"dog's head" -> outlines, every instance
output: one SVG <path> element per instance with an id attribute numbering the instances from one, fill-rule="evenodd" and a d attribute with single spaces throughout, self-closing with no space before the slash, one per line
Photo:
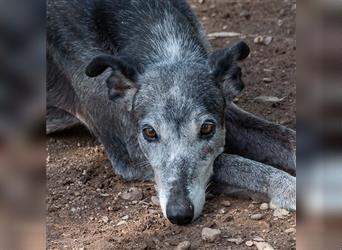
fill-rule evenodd
<path id="1" fill-rule="evenodd" d="M 250 52 L 246 43 L 240 42 L 230 48 L 222 49 L 213 52 L 206 63 L 190 62 L 186 60 L 176 63 L 168 63 L 155 65 L 140 73 L 126 61 L 112 56 L 99 56 L 90 63 L 86 71 L 88 76 L 93 77 L 100 74 L 109 67 L 113 70 L 107 82 L 109 97 L 115 101 L 123 101 L 136 118 L 137 137 L 142 151 L 148 160 L 154 171 L 162 210 L 164 214 L 172 223 L 181 224 L 189 223 L 200 215 L 204 205 L 206 188 L 213 171 L 213 163 L 215 159 L 223 150 L 225 143 L 225 126 L 224 113 L 226 106 L 243 88 L 240 69 L 237 62 L 246 58 Z"/>

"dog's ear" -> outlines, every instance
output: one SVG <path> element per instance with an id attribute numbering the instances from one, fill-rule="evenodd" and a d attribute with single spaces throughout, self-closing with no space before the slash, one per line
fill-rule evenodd
<path id="1" fill-rule="evenodd" d="M 223 93 L 227 101 L 231 101 L 241 92 L 244 87 L 244 84 L 241 79 L 241 68 L 239 67 L 237 62 L 242 60 L 248 57 L 250 50 L 248 46 L 245 42 L 241 41 L 231 47 L 217 50 L 210 55 L 209 62 L 211 69 L 211 73 L 214 79 L 220 83 L 222 87 Z"/>
<path id="2" fill-rule="evenodd" d="M 120 58 L 108 55 L 100 55 L 92 60 L 86 68 L 86 75 L 90 77 L 95 77 L 103 73 L 107 68 L 111 68 L 112 73 L 106 81 L 108 89 L 108 93 L 109 97 L 113 101 L 121 97 L 128 101 L 132 102 L 133 97 L 137 90 L 138 86 L 136 82 L 137 72 L 135 68 L 130 65 L 124 60 Z"/>

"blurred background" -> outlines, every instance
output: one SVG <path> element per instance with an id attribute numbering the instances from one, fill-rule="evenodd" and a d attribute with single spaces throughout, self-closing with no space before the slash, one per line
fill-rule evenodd
<path id="1" fill-rule="evenodd" d="M 342 249 L 342 243 L 342 116 L 342 0 L 316 0 L 314 1 L 302 1 L 298 3 L 297 22 L 297 107 L 297 155 L 298 173 L 297 192 L 298 196 L 297 205 L 298 209 L 297 226 L 297 249 Z"/>
<path id="2" fill-rule="evenodd" d="M 45 139 L 44 135 L 45 103 L 45 36 L 44 32 L 45 12 L 45 1 L 0 0 L 0 249 L 45 249 L 45 243 L 45 158 Z"/>
<path id="3" fill-rule="evenodd" d="M 46 2 L 42 1 L 0 0 L 0 249 L 45 249 L 45 163 L 46 159 L 45 130 L 45 19 Z M 298 174 L 297 249 L 342 249 L 342 0 L 309 0 L 298 3 L 297 22 L 297 125 L 297 148 Z"/>

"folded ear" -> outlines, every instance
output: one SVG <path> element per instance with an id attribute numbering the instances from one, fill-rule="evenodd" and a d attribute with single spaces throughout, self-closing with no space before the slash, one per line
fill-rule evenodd
<path id="1" fill-rule="evenodd" d="M 133 66 L 129 65 L 124 59 L 108 55 L 102 55 L 93 59 L 86 68 L 86 75 L 90 77 L 95 77 L 101 74 L 108 68 L 112 68 L 112 73 L 106 81 L 108 90 L 108 95 L 111 100 L 115 100 L 121 97 L 127 102 L 132 103 L 133 96 L 136 92 L 138 87 L 136 83 L 137 72 Z"/>
<path id="2" fill-rule="evenodd" d="M 241 79 L 241 69 L 238 65 L 238 61 L 240 61 L 248 57 L 250 50 L 248 46 L 245 42 L 241 41 L 231 47 L 217 50 L 213 52 L 210 56 L 209 61 L 213 78 L 221 84 L 224 95 L 227 101 L 231 101 L 241 92 L 244 87 L 244 85 Z"/>

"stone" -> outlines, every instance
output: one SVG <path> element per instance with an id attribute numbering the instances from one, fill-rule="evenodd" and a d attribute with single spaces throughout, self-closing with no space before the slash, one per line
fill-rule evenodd
<path id="1" fill-rule="evenodd" d="M 219 211 L 220 214 L 225 214 L 226 212 L 225 208 L 221 208 Z"/>
<path id="2" fill-rule="evenodd" d="M 250 19 L 251 15 L 248 11 L 245 10 L 240 13 L 240 17 L 243 17 L 247 19 Z"/>
<path id="3" fill-rule="evenodd" d="M 109 222 L 109 218 L 107 216 L 103 216 L 101 219 L 104 223 L 108 223 Z"/>
<path id="4" fill-rule="evenodd" d="M 269 243 L 265 242 L 254 242 L 254 244 L 257 248 L 259 250 L 274 250 L 274 249 Z"/>
<path id="5" fill-rule="evenodd" d="M 288 216 L 289 212 L 289 211 L 286 210 L 281 208 L 276 208 L 273 213 L 273 216 L 279 218 L 283 218 L 287 216 Z"/>
<path id="6" fill-rule="evenodd" d="M 234 243 L 238 245 L 241 245 L 239 244 L 243 243 L 243 239 L 240 237 L 236 238 L 230 238 L 226 240 L 233 243 Z"/>
<path id="7" fill-rule="evenodd" d="M 257 44 L 269 45 L 273 40 L 273 37 L 269 36 L 263 37 L 265 36 L 258 35 L 260 36 L 256 36 L 254 39 L 254 43 Z"/>
<path id="8" fill-rule="evenodd" d="M 151 199 L 152 204 L 157 205 L 155 206 L 159 206 L 160 202 L 159 204 L 159 198 L 156 196 L 152 196 Z"/>
<path id="9" fill-rule="evenodd" d="M 116 224 L 118 226 L 123 225 L 128 223 L 125 221 L 121 221 Z"/>
<path id="10" fill-rule="evenodd" d="M 269 36 L 268 36 L 264 38 L 263 41 L 264 44 L 267 45 L 271 44 L 272 40 L 273 42 L 273 37 Z"/>
<path id="11" fill-rule="evenodd" d="M 201 236 L 204 241 L 213 242 L 219 238 L 221 234 L 221 231 L 218 229 L 213 229 L 205 227 L 205 228 L 202 229 L 202 231 Z"/>
<path id="12" fill-rule="evenodd" d="M 253 246 L 254 242 L 253 244 L 253 241 L 249 241 L 251 240 L 245 242 L 245 244 L 249 247 Z"/>
<path id="13" fill-rule="evenodd" d="M 124 220 L 128 220 L 129 216 L 127 215 L 124 216 L 120 219 Z"/>
<path id="14" fill-rule="evenodd" d="M 255 96 L 254 101 L 261 103 L 272 103 L 272 104 L 281 102 L 282 101 L 286 98 L 284 97 L 280 98 L 273 96 L 262 96 L 264 95 L 256 97 Z"/>
<path id="15" fill-rule="evenodd" d="M 236 37 L 242 36 L 241 35 L 241 33 L 234 32 L 230 32 L 222 31 L 224 32 L 219 32 L 209 33 L 208 36 L 209 39 L 218 38 Z"/>
<path id="16" fill-rule="evenodd" d="M 260 210 L 268 210 L 269 208 L 269 207 L 268 203 L 262 203 L 260 206 Z"/>
<path id="17" fill-rule="evenodd" d="M 226 200 L 224 201 L 223 202 L 222 200 L 221 205 L 226 207 L 230 207 L 231 205 L 230 201 Z"/>
<path id="18" fill-rule="evenodd" d="M 179 243 L 175 249 L 176 250 L 186 250 L 190 248 L 191 247 L 191 243 L 188 241 L 184 241 L 180 243 Z"/>
<path id="19" fill-rule="evenodd" d="M 254 214 L 249 217 L 253 220 L 261 220 L 264 216 L 265 215 L 258 213 L 260 214 Z"/>
<path id="20" fill-rule="evenodd" d="M 264 39 L 263 38 L 262 36 L 258 36 L 254 38 L 254 43 L 257 44 L 262 44 Z"/>
<path id="21" fill-rule="evenodd" d="M 254 241 L 260 242 L 264 242 L 265 241 L 262 237 L 256 236 L 258 237 L 254 237 L 253 240 Z"/>
<path id="22" fill-rule="evenodd" d="M 263 78 L 263 82 L 268 83 L 270 83 L 274 80 L 270 79 L 272 78 L 267 77 Z"/>
<path id="23" fill-rule="evenodd" d="M 283 232 L 290 234 L 290 233 L 294 233 L 295 234 L 296 233 L 296 229 L 294 228 L 291 228 L 287 229 Z"/>
<path id="24" fill-rule="evenodd" d="M 139 201 L 137 200 L 142 200 L 143 196 L 142 190 L 140 188 L 132 187 L 127 191 L 126 191 L 121 194 L 120 195 L 121 198 L 125 200 L 129 200 L 131 201 L 135 200 Z"/>

